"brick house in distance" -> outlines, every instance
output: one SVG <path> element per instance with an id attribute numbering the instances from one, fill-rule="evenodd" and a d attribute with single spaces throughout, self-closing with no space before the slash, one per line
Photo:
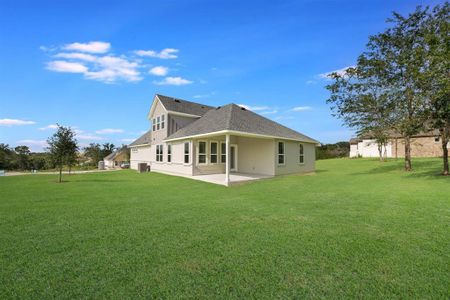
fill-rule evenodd
<path id="1" fill-rule="evenodd" d="M 441 141 L 438 130 L 420 133 L 412 137 L 411 142 L 411 157 L 442 157 L 443 154 Z M 378 157 L 379 155 L 376 140 L 369 136 L 364 136 L 357 138 L 352 138 L 350 141 L 350 157 Z M 386 150 L 386 155 L 391 158 L 404 157 L 405 155 L 405 143 L 403 138 L 399 134 L 392 133 L 389 138 L 389 141 L 385 148 L 383 148 L 383 154 Z M 450 142 L 446 147 L 450 149 Z"/>

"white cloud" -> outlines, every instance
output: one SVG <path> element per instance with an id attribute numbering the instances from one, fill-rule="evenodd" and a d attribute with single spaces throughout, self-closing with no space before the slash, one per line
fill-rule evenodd
<path id="1" fill-rule="evenodd" d="M 32 151 L 41 151 L 45 148 L 48 147 L 48 144 L 46 140 L 39 140 L 27 139 L 23 139 L 25 140 L 20 140 L 15 143 L 18 145 L 25 145 L 29 147 Z"/>
<path id="2" fill-rule="evenodd" d="M 4 118 L 6 119 L 0 119 L 0 126 L 13 126 L 30 125 L 34 124 L 37 122 L 24 120 L 16 119 L 10 119 Z"/>
<path id="3" fill-rule="evenodd" d="M 306 83 L 308 85 L 316 84 L 317 82 L 314 80 L 307 80 Z"/>
<path id="4" fill-rule="evenodd" d="M 108 129 L 104 129 L 95 131 L 95 133 L 100 134 L 109 134 L 122 133 L 125 131 L 122 129 L 118 129 L 106 128 Z"/>
<path id="5" fill-rule="evenodd" d="M 134 141 L 137 139 L 127 138 L 123 138 L 125 139 L 120 139 L 121 142 L 129 143 Z"/>
<path id="6" fill-rule="evenodd" d="M 81 140 L 90 140 L 94 141 L 103 140 L 105 139 L 103 137 L 87 134 L 77 134 L 76 137 Z"/>
<path id="7" fill-rule="evenodd" d="M 255 111 L 261 111 L 271 109 L 267 106 L 251 106 L 243 104 L 237 104 L 240 106 L 248 110 Z"/>
<path id="8" fill-rule="evenodd" d="M 96 61 L 97 57 L 93 55 L 84 53 L 79 53 L 73 52 L 71 53 L 59 53 L 55 55 L 54 56 L 54 57 L 61 58 L 72 59 L 76 59 L 85 61 L 92 62 Z"/>
<path id="9" fill-rule="evenodd" d="M 352 65 L 340 69 L 328 72 L 319 74 L 318 77 L 324 79 L 331 79 L 328 76 L 333 73 L 337 73 L 339 75 L 344 75 L 346 70 L 349 68 L 353 68 L 356 66 Z"/>
<path id="10" fill-rule="evenodd" d="M 78 51 L 92 53 L 106 53 L 110 48 L 110 43 L 106 42 L 96 41 L 90 41 L 92 42 L 84 43 L 78 43 L 78 42 L 65 45 L 62 49 L 74 51 Z"/>
<path id="11" fill-rule="evenodd" d="M 164 76 L 168 74 L 168 68 L 163 66 L 155 66 L 149 70 L 149 73 L 158 76 Z"/>
<path id="12" fill-rule="evenodd" d="M 270 111 L 265 111 L 261 112 L 262 115 L 275 114 L 279 111 L 277 110 L 272 110 Z"/>
<path id="13" fill-rule="evenodd" d="M 98 80 L 107 83 L 112 83 L 119 80 L 123 80 L 133 82 L 142 80 L 142 77 L 140 77 L 140 73 L 138 70 L 139 64 L 136 62 L 130 61 L 125 58 L 121 57 L 111 56 L 104 56 L 97 58 L 95 67 L 99 70 L 85 72 L 85 77 L 89 79 Z"/>
<path id="14" fill-rule="evenodd" d="M 194 82 L 180 77 L 167 77 L 163 79 L 165 80 L 153 82 L 155 83 L 153 84 L 162 85 L 173 85 L 177 86 L 190 84 Z"/>
<path id="15" fill-rule="evenodd" d="M 213 92 L 206 94 L 202 94 L 194 95 L 193 98 L 198 99 L 204 98 L 208 98 L 215 95 L 216 93 L 214 92 Z"/>
<path id="16" fill-rule="evenodd" d="M 57 129 L 59 127 L 55 124 L 51 124 L 50 125 L 43 127 L 37 129 L 44 131 L 45 130 Z"/>
<path id="17" fill-rule="evenodd" d="M 299 107 L 294 107 L 291 111 L 299 112 L 302 111 L 310 110 L 313 108 L 309 106 L 297 106 Z"/>
<path id="18" fill-rule="evenodd" d="M 89 70 L 88 69 L 87 67 L 80 63 L 71 62 L 63 61 L 52 61 L 47 63 L 47 69 L 53 71 L 57 72 L 74 73 L 85 73 Z"/>
<path id="19" fill-rule="evenodd" d="M 177 58 L 176 52 L 177 53 L 180 51 L 177 49 L 169 48 L 165 48 L 159 52 L 152 50 L 136 50 L 135 53 L 139 56 L 149 57 L 153 57 L 163 59 L 173 59 Z"/>

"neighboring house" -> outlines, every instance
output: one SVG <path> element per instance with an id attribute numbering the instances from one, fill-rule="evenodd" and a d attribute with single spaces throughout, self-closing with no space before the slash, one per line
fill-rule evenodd
<path id="1" fill-rule="evenodd" d="M 128 163 L 129 161 L 130 153 L 129 155 L 129 150 L 126 146 L 122 148 L 113 152 L 105 157 L 103 160 L 106 168 L 120 168 L 123 162 L 124 163 Z"/>
<path id="2" fill-rule="evenodd" d="M 311 172 L 315 170 L 315 148 L 319 143 L 315 140 L 246 109 L 235 104 L 230 104 L 219 107 L 215 107 L 160 95 L 155 95 L 148 117 L 152 125 L 149 131 L 129 145 L 131 152 L 130 164 L 132 169 L 138 169 L 139 164 L 144 163 L 150 165 L 151 171 L 157 171 L 188 176 L 211 174 L 224 174 L 224 182 L 228 185 L 230 181 L 230 173 L 234 172 L 272 176 L 285 174 Z"/>
<path id="3" fill-rule="evenodd" d="M 442 143 L 439 136 L 439 133 L 436 129 L 435 131 L 423 132 L 412 137 L 411 142 L 411 157 L 441 157 L 443 154 L 442 147 Z M 377 144 L 375 139 L 369 135 L 358 138 L 352 138 L 350 141 L 350 157 L 378 157 L 379 155 Z M 386 157 L 404 157 L 405 149 L 405 143 L 403 138 L 399 135 L 391 132 L 386 147 L 383 147 L 383 153 L 386 152 Z M 446 146 L 450 149 L 450 144 Z"/>

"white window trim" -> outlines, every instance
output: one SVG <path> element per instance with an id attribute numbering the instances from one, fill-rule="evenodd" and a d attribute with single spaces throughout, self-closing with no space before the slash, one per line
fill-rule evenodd
<path id="1" fill-rule="evenodd" d="M 161 128 L 160 126 L 161 120 L 161 116 L 157 116 L 156 119 L 156 129 L 158 132 Z"/>
<path id="2" fill-rule="evenodd" d="M 205 140 L 199 140 L 197 143 L 197 165 L 207 165 L 209 163 L 208 156 L 208 147 L 209 143 Z M 201 142 L 204 142 L 205 144 L 205 153 L 201 153 L 199 152 L 200 148 L 200 146 L 199 146 Z M 200 155 L 205 155 L 205 163 L 200 163 L 199 160 Z"/>
<path id="3" fill-rule="evenodd" d="M 282 166 L 286 165 L 286 146 L 284 141 L 277 141 L 277 157 L 276 155 L 277 164 L 278 166 Z M 283 149 L 284 153 L 282 154 L 279 153 L 279 143 L 282 143 L 283 145 Z M 283 155 L 283 163 L 279 163 L 279 156 L 282 155 Z"/>
<path id="4" fill-rule="evenodd" d="M 163 128 L 164 130 L 166 126 L 165 126 L 166 124 L 165 119 L 166 119 L 164 114 L 162 114 L 160 120 L 161 120 L 160 124 L 161 122 L 161 128 L 160 126 L 161 131 Z"/>
<path id="5" fill-rule="evenodd" d="M 152 121 L 152 131 L 156 131 L 156 118 L 153 118 Z"/>
<path id="6" fill-rule="evenodd" d="M 209 162 L 211 165 L 215 165 L 220 163 L 220 157 L 219 152 L 220 154 L 220 148 L 219 150 L 220 143 L 218 141 L 214 140 L 209 142 Z M 216 145 L 216 163 L 212 163 L 211 160 L 211 144 L 212 144 L 215 143 Z"/>
<path id="7" fill-rule="evenodd" d="M 191 165 L 192 154 L 191 143 L 190 141 L 183 143 L 183 165 Z M 187 143 L 188 145 L 188 154 L 185 153 L 185 144 Z M 185 162 L 185 156 L 188 155 L 188 163 Z"/>
<path id="8" fill-rule="evenodd" d="M 298 154 L 298 161 L 299 159 L 298 164 L 300 165 L 304 165 L 305 163 L 305 147 L 303 143 L 299 143 L 298 146 L 299 144 L 298 151 L 299 151 Z M 302 146 L 303 150 L 303 154 L 300 154 L 300 146 Z M 303 162 L 300 162 L 300 157 L 302 156 L 303 158 Z"/>
<path id="9" fill-rule="evenodd" d="M 226 142 L 220 142 L 219 147 L 220 145 L 219 153 L 220 151 L 219 158 L 219 164 L 224 164 L 227 162 L 223 162 L 222 161 L 222 156 L 225 155 L 225 161 L 226 161 Z M 222 145 L 225 145 L 225 153 L 222 153 Z"/>

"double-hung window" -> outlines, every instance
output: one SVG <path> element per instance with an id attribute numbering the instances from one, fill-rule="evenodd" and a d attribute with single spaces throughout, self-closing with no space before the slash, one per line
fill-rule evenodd
<path id="1" fill-rule="evenodd" d="M 285 143 L 283 142 L 278 142 L 278 165 L 284 165 L 285 163 Z"/>
<path id="2" fill-rule="evenodd" d="M 187 164 L 189 163 L 190 159 L 190 144 L 189 142 L 185 142 L 184 145 L 184 163 Z"/>
<path id="3" fill-rule="evenodd" d="M 156 131 L 156 118 L 153 118 L 152 123 L 152 130 L 155 131 Z"/>
<path id="4" fill-rule="evenodd" d="M 157 125 L 156 123 L 157 127 L 157 130 L 161 129 L 160 128 L 160 123 L 161 119 L 159 115 L 157 118 Z"/>
<path id="5" fill-rule="evenodd" d="M 198 163 L 201 164 L 206 164 L 206 154 L 207 150 L 206 143 L 205 141 L 201 141 L 199 142 L 198 143 Z"/>
<path id="6" fill-rule="evenodd" d="M 221 163 L 226 163 L 226 143 L 222 142 L 221 145 Z"/>
<path id="7" fill-rule="evenodd" d="M 163 160 L 163 145 L 156 145 L 156 161 L 158 162 L 162 162 Z"/>
<path id="8" fill-rule="evenodd" d="M 161 115 L 161 129 L 164 129 L 165 125 L 165 115 Z"/>
<path id="9" fill-rule="evenodd" d="M 299 144 L 299 163 L 302 164 L 304 163 L 304 146 L 303 144 Z"/>
<path id="10" fill-rule="evenodd" d="M 171 162 L 171 153 L 172 155 L 171 151 L 172 153 L 171 149 L 171 145 L 169 145 L 171 144 L 167 145 L 167 162 Z"/>
<path id="11" fill-rule="evenodd" d="M 210 142 L 210 163 L 213 164 L 217 163 L 218 161 L 218 143 L 216 142 Z"/>

